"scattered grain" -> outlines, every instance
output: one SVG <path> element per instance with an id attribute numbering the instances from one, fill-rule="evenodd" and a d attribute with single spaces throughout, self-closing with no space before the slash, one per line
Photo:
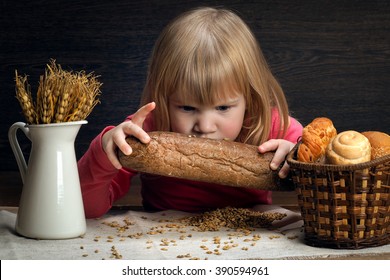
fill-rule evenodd
<path id="1" fill-rule="evenodd" d="M 234 229 L 249 229 L 259 227 L 269 227 L 273 221 L 282 219 L 287 215 L 283 213 L 271 213 L 269 212 L 265 213 L 249 210 L 251 209 L 228 207 L 219 209 L 190 217 L 186 217 L 179 220 L 188 226 L 192 226 L 196 227 L 200 231 L 217 231 L 223 227 Z"/>
<path id="2" fill-rule="evenodd" d="M 273 240 L 271 239 L 276 239 L 282 237 L 279 235 L 271 235 L 273 236 L 269 236 L 269 239 Z"/>
<path id="3" fill-rule="evenodd" d="M 112 246 L 111 249 L 111 258 L 120 259 L 122 259 L 122 256 L 118 251 L 115 246 Z"/>
<path id="4" fill-rule="evenodd" d="M 292 235 L 294 236 L 288 236 L 287 238 L 291 240 L 296 239 L 299 237 L 296 235 Z"/>

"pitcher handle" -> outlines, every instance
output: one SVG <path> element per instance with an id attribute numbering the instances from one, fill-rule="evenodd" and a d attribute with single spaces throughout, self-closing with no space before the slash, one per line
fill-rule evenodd
<path id="1" fill-rule="evenodd" d="M 17 139 L 17 130 L 20 129 L 24 132 L 27 137 L 31 140 L 30 138 L 29 129 L 24 122 L 15 122 L 10 128 L 8 132 L 8 136 L 10 144 L 18 165 L 22 180 L 23 184 L 24 183 L 27 170 L 27 166 L 26 161 L 20 147 L 19 143 Z"/>

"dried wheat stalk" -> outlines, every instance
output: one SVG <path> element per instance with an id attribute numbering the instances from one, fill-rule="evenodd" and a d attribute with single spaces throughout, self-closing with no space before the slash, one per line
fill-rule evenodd
<path id="1" fill-rule="evenodd" d="M 30 87 L 27 82 L 27 76 L 22 77 L 17 75 L 19 74 L 15 70 L 16 80 L 16 96 L 20 103 L 24 114 L 26 119 L 28 123 L 35 123 L 37 118 L 37 114 L 34 106 Z"/>
<path id="2" fill-rule="evenodd" d="M 22 77 L 16 72 L 16 96 L 23 110 L 25 116 L 28 123 L 33 124 L 42 124 L 74 121 L 83 120 L 88 116 L 99 101 L 101 83 L 97 79 L 92 73 L 87 74 L 83 71 L 77 72 L 72 72 L 63 70 L 60 65 L 55 65 L 55 60 L 51 60 L 50 66 L 48 64 L 44 75 L 41 76 L 37 92 L 36 104 L 34 104 L 30 89 L 30 85 L 27 82 L 27 76 Z"/>

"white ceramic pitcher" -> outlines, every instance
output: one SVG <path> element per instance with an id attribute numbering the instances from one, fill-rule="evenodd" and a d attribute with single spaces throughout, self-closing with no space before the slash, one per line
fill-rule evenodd
<path id="1" fill-rule="evenodd" d="M 75 139 L 82 124 L 86 124 L 87 120 L 81 121 L 31 125 L 21 122 L 14 123 L 9 130 L 8 135 L 11 146 L 17 161 L 23 183 L 23 187 L 16 222 L 16 231 L 23 236 L 39 239 L 64 239 L 77 237 L 86 233 L 86 224 L 74 145 Z M 20 128 L 32 143 L 27 167 L 26 162 L 17 139 L 17 132 Z"/>

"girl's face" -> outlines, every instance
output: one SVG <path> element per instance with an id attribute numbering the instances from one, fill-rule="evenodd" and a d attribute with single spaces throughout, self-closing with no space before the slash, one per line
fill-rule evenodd
<path id="1" fill-rule="evenodd" d="M 169 97 L 169 111 L 171 127 L 171 131 L 191 135 L 196 135 L 194 136 L 216 139 L 226 139 L 235 140 L 238 136 L 242 128 L 246 107 L 245 100 L 242 94 L 218 100 L 215 104 L 207 105 L 202 104 L 192 101 L 185 101 L 179 94 L 175 93 Z"/>

